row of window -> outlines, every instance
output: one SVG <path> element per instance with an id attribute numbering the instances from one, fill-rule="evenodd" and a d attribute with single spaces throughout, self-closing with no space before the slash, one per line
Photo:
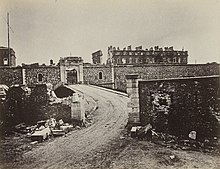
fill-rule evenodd
<path id="1" fill-rule="evenodd" d="M 135 58 L 129 57 L 131 58 L 121 58 L 123 59 L 117 58 L 117 60 L 115 60 L 115 63 L 120 64 L 125 64 L 140 63 L 156 63 L 160 62 L 169 63 L 185 63 L 187 62 L 186 58 L 183 58 L 175 57 L 171 59 L 172 58 L 162 58 L 158 59 L 152 58 L 142 58 L 144 59 L 139 58 Z"/>
<path id="2" fill-rule="evenodd" d="M 142 55 L 156 55 L 160 54 L 161 56 L 174 55 L 179 55 L 177 56 L 183 55 L 187 55 L 187 51 L 177 51 L 173 52 L 172 50 L 172 52 L 168 51 L 169 52 L 164 51 L 162 52 L 158 51 L 154 51 L 148 52 L 149 51 L 144 52 L 136 51 L 136 52 L 120 51 L 116 51 L 112 54 L 115 55 L 119 56 L 122 55 L 136 55 L 136 56 L 140 55 L 144 56 Z"/>

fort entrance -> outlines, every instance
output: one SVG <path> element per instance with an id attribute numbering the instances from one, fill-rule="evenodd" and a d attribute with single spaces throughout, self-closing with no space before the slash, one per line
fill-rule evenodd
<path id="1" fill-rule="evenodd" d="M 81 57 L 63 57 L 65 58 L 60 58 L 59 65 L 60 63 L 61 82 L 65 83 L 69 85 L 81 83 L 83 83 L 83 61 Z"/>
<path id="2" fill-rule="evenodd" d="M 77 84 L 77 72 L 74 68 L 73 70 L 67 70 L 67 83 L 68 85 Z"/>

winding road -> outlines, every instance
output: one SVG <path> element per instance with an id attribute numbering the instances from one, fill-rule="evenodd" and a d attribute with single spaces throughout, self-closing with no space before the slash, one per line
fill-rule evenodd
<path id="1" fill-rule="evenodd" d="M 88 160 L 94 158 L 94 154 L 97 150 L 101 150 L 107 146 L 116 138 L 120 137 L 120 133 L 124 128 L 127 122 L 127 104 L 128 98 L 122 95 L 121 95 L 94 87 L 85 85 L 72 85 L 71 88 L 76 91 L 83 93 L 84 97 L 92 99 L 96 104 L 98 108 L 93 112 L 93 123 L 91 126 L 77 130 L 72 131 L 67 137 L 60 137 L 50 142 L 46 142 L 25 153 L 23 156 L 23 161 L 19 168 L 32 168 L 30 169 L 39 168 L 46 168 L 50 169 L 59 168 L 90 168 Z M 16 168 L 19 166 L 13 166 Z"/>

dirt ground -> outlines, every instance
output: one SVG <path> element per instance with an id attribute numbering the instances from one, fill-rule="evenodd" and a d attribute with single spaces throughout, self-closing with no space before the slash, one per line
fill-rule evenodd
<path id="1" fill-rule="evenodd" d="M 83 85 L 76 85 L 71 87 L 82 92 L 87 99 L 87 111 L 92 109 L 92 114 L 88 115 L 92 120 L 92 124 L 84 128 L 70 132 L 67 136 L 48 140 L 48 141 L 24 148 L 24 150 L 16 156 L 16 160 L 11 160 L 11 162 L 1 160 L 0 168 L 46 168 L 50 169 L 57 168 L 80 168 L 85 169 L 98 168 L 131 169 L 152 168 L 156 169 L 161 168 L 213 168 L 217 169 L 220 168 L 220 163 L 219 156 L 216 154 L 170 148 L 150 142 L 133 139 L 127 136 L 125 126 L 127 122 L 127 103 L 128 99 L 125 96 L 119 95 L 95 88 Z M 7 151 L 7 147 L 0 151 L 2 152 Z M 94 105 L 98 108 L 93 109 Z"/>

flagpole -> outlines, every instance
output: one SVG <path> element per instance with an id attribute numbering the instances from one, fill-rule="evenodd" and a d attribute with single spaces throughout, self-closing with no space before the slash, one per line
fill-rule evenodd
<path id="1" fill-rule="evenodd" d="M 10 54 L 10 32 L 9 27 L 10 29 L 9 20 L 9 14 L 7 11 L 7 19 L 8 33 L 8 66 L 10 66 L 10 59 L 11 61 Z"/>

